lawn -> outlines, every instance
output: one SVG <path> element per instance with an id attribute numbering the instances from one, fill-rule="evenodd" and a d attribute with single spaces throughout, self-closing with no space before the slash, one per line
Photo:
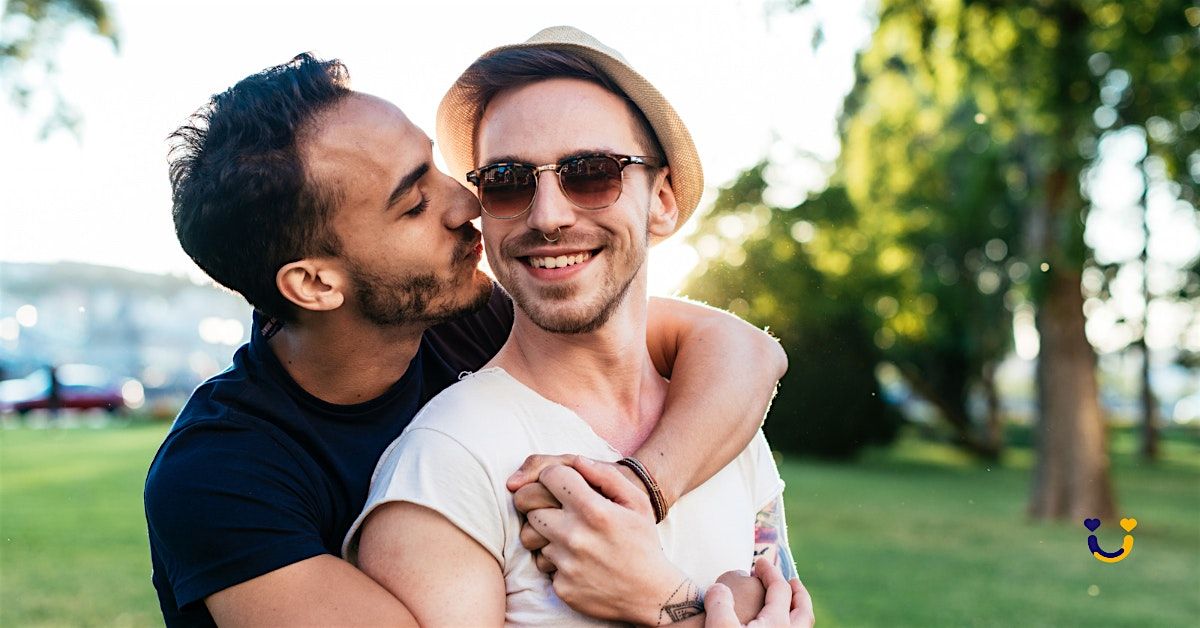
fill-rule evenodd
<path id="1" fill-rule="evenodd" d="M 1029 480 L 1030 451 L 1013 448 L 1003 466 L 987 467 L 972 463 L 950 448 L 908 437 L 891 449 L 871 452 L 855 466 L 786 459 L 781 469 L 788 483 L 787 504 L 792 545 L 802 577 L 814 596 L 820 626 L 1193 626 L 1200 615 L 1200 438 L 1180 434 L 1167 443 L 1165 460 L 1155 467 L 1141 466 L 1131 454 L 1133 439 L 1123 432 L 1114 439 L 1114 469 L 1122 515 L 1138 519 L 1135 548 L 1126 561 L 1103 565 L 1086 550 L 1087 531 L 1080 522 L 1030 524 L 1022 513 Z M 162 424 L 135 424 L 101 429 L 0 429 L 0 626 L 74 625 L 133 626 L 161 624 L 151 586 L 140 491 L 145 469 L 166 428 Z M 1118 548 L 1123 532 L 1107 519 L 1096 533 L 1105 550 Z"/>

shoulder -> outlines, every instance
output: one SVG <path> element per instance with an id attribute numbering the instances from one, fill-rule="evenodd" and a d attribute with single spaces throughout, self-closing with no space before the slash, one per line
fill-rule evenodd
<path id="1" fill-rule="evenodd" d="M 473 437 L 511 429 L 521 422 L 521 418 L 537 405 L 538 398 L 532 397 L 527 389 L 499 368 L 488 368 L 465 376 L 430 400 L 415 417 L 406 431 L 424 428 L 438 431 L 453 437 L 474 440 Z"/>
<path id="2" fill-rule="evenodd" d="M 180 513 L 187 513 L 208 501 L 225 499 L 237 495 L 253 495 L 260 499 L 270 499 L 282 492 L 302 492 L 312 481 L 297 462 L 296 454 L 270 423 L 232 414 L 219 417 L 192 417 L 184 424 L 177 424 L 166 437 L 148 470 L 144 494 L 147 517 L 152 524 L 173 522 Z M 178 523 L 191 527 L 197 523 L 189 519 Z"/>
<path id="3" fill-rule="evenodd" d="M 472 370 L 480 368 L 496 354 L 507 339 L 513 323 L 514 309 L 511 297 L 494 281 L 491 295 L 485 306 L 479 310 L 453 320 L 435 326 L 426 332 L 425 339 L 437 354 L 457 368 Z"/>

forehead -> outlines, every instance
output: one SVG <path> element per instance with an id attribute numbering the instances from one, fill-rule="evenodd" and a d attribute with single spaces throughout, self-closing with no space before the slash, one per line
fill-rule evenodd
<path id="1" fill-rule="evenodd" d="M 481 119 L 477 134 L 476 165 L 512 158 L 533 163 L 548 163 L 578 151 L 595 149 L 609 152 L 635 154 L 641 152 L 635 134 L 633 117 L 625 100 L 597 84 L 579 79 L 557 78 L 537 82 L 501 92 L 490 101 Z"/>
<path id="2" fill-rule="evenodd" d="M 370 193 L 373 185 L 395 186 L 397 177 L 428 161 L 430 154 L 429 138 L 397 107 L 388 101 L 367 94 L 355 93 L 339 102 L 315 121 L 313 129 L 300 143 L 307 170 L 325 183 L 338 185 L 343 193 L 351 196 Z"/>

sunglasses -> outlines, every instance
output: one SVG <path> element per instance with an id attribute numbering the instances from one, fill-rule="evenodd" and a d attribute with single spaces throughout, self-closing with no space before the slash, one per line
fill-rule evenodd
<path id="1" fill-rule="evenodd" d="M 541 172 L 551 170 L 557 175 L 560 189 L 566 198 L 580 208 L 591 210 L 603 209 L 615 203 L 621 197 L 624 167 L 631 165 L 660 166 L 659 160 L 653 157 L 605 154 L 595 154 L 567 158 L 556 163 L 538 166 L 520 163 L 497 163 L 484 166 L 466 174 L 466 179 L 476 187 L 483 211 L 491 217 L 499 219 L 514 219 L 529 210 L 536 195 L 537 182 Z"/>

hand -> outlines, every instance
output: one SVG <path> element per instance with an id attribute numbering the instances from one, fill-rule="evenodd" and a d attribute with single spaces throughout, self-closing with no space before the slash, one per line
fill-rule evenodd
<path id="1" fill-rule="evenodd" d="M 760 613 L 764 605 L 765 599 L 765 587 L 760 579 L 741 570 L 724 572 L 716 581 L 729 589 L 732 593 L 733 607 L 739 624 L 748 623 Z"/>
<path id="2" fill-rule="evenodd" d="M 544 468 L 538 480 L 562 507 L 536 509 L 528 514 L 528 523 L 548 542 L 541 550 L 543 558 L 554 571 L 553 586 L 557 596 L 575 610 L 595 618 L 653 625 L 661 618 L 664 606 L 689 594 L 698 595 L 694 585 L 666 557 L 662 551 L 650 504 L 644 493 L 612 466 L 577 456 L 571 466 L 556 465 Z"/>
<path id="3" fill-rule="evenodd" d="M 542 471 L 553 465 L 575 466 L 582 457 L 573 454 L 561 455 L 529 455 L 519 469 L 509 477 L 505 486 L 514 493 L 513 499 L 516 510 L 523 516 L 534 510 L 546 508 L 561 508 L 561 505 L 554 496 L 538 479 Z M 525 518 L 519 536 L 523 546 L 533 553 L 535 562 L 539 570 L 548 574 L 554 571 L 553 565 L 543 557 L 540 551 L 549 541 L 534 529 Z M 645 487 L 630 468 L 612 463 L 592 460 L 595 464 L 612 467 L 624 476 L 648 498 Z"/>
<path id="4" fill-rule="evenodd" d="M 745 625 L 735 613 L 732 594 L 728 586 L 720 581 L 708 589 L 705 602 L 706 614 L 706 628 L 739 628 L 744 625 L 750 628 L 763 628 L 781 626 L 789 626 L 793 628 L 812 628 L 815 622 L 811 598 L 799 580 L 784 581 L 779 568 L 760 558 L 754 565 L 755 576 L 766 586 L 766 603 L 756 617 Z"/>

